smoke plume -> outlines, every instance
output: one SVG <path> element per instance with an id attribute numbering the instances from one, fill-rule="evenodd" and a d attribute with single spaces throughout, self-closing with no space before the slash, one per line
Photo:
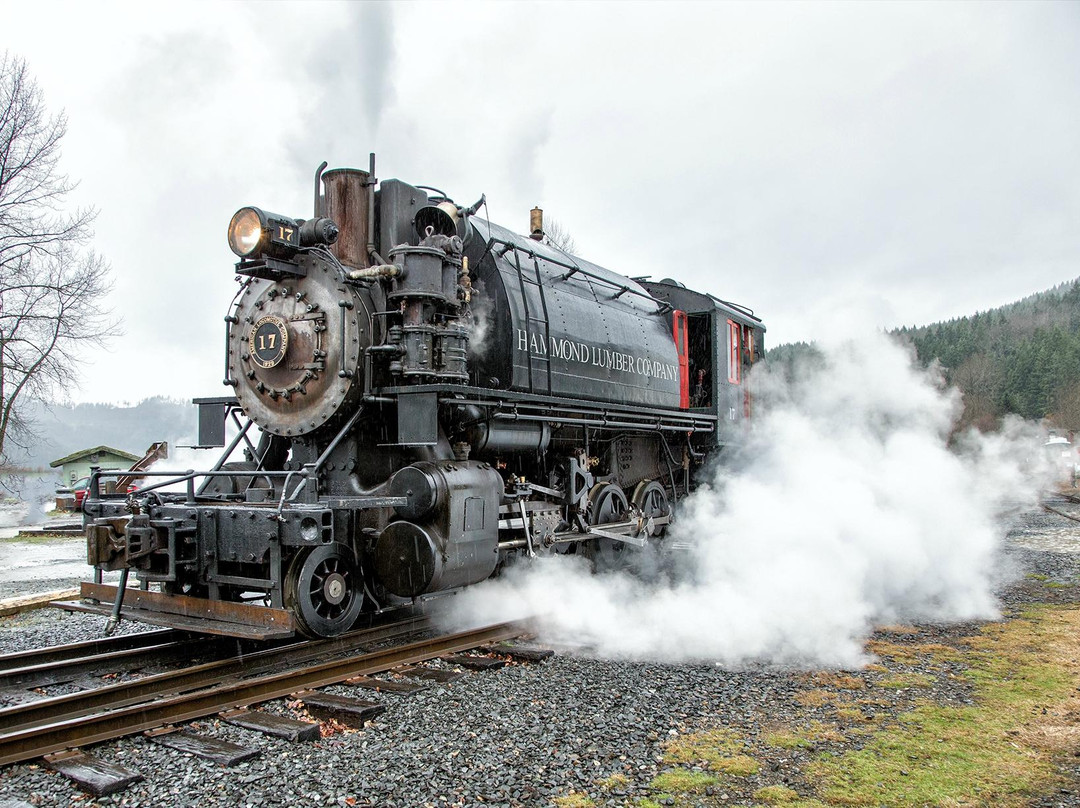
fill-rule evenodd
<path id="1" fill-rule="evenodd" d="M 540 614 L 544 639 L 591 643 L 602 655 L 672 660 L 710 660 L 730 666 L 755 662 L 802 665 L 853 666 L 864 662 L 864 641 L 875 625 L 899 621 L 948 621 L 993 618 L 998 614 L 993 591 L 1002 574 L 1000 551 L 1005 513 L 1036 502 L 1043 479 L 1031 465 L 1042 439 L 1035 427 L 1009 421 L 999 434 L 949 437 L 960 411 L 960 393 L 943 387 L 935 372 L 919 369 L 906 347 L 878 332 L 822 346 L 820 355 L 782 367 L 758 366 L 751 377 L 756 417 L 740 449 L 706 474 L 707 482 L 682 503 L 668 537 L 691 546 L 673 559 L 687 572 L 644 579 L 621 575 L 593 575 L 582 558 L 556 556 L 514 566 L 501 577 L 467 591 L 455 602 L 455 625 Z"/>

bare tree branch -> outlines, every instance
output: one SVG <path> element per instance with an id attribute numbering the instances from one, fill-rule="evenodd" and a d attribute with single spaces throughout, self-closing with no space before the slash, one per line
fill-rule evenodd
<path id="1" fill-rule="evenodd" d="M 543 243 L 556 248 L 568 254 L 576 254 L 577 250 L 577 246 L 575 240 L 567 229 L 557 220 L 550 218 L 544 224 L 544 236 Z"/>
<path id="2" fill-rule="evenodd" d="M 92 209 L 69 212 L 64 202 L 76 185 L 59 171 L 60 143 L 67 129 L 64 114 L 48 117 L 42 95 L 23 61 L 4 54 L 0 58 L 0 469 L 9 466 L 9 448 L 25 449 L 36 437 L 33 423 L 21 413 L 20 404 L 28 398 L 43 398 L 69 392 L 77 381 L 78 369 L 87 347 L 99 345 L 119 332 L 119 323 L 103 305 L 111 287 L 109 265 L 100 257 L 83 249 L 91 236 L 90 226 L 96 214 Z"/>

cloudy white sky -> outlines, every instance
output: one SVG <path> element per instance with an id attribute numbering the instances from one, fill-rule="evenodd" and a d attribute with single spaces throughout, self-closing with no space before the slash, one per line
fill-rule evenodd
<path id="1" fill-rule="evenodd" d="M 63 167 L 80 184 L 74 201 L 98 207 L 95 248 L 110 260 L 115 274 L 114 309 L 124 317 L 126 333 L 106 354 L 86 358 L 80 401 L 133 401 L 156 393 L 183 397 L 221 394 L 223 318 L 235 286 L 224 230 L 234 210 L 248 203 L 303 218 L 309 215 L 316 165 L 367 167 L 369 150 L 377 153 L 378 175 L 438 186 L 466 205 L 486 192 L 493 220 L 526 230 L 529 208 L 538 203 L 572 233 L 584 257 L 628 275 L 667 276 L 754 308 L 769 324 L 769 344 L 814 338 L 843 318 L 883 327 L 929 322 L 999 305 L 1080 274 L 1080 3 L 399 3 L 32 3 L 1 1 L 0 49 L 26 59 L 51 109 L 68 115 Z"/>

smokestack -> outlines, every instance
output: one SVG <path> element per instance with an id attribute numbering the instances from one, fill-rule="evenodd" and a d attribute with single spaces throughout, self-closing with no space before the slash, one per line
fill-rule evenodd
<path id="1" fill-rule="evenodd" d="M 338 225 L 340 233 L 338 240 L 330 248 L 342 264 L 351 268 L 367 268 L 370 264 L 367 247 L 369 240 L 369 195 L 366 188 L 370 173 L 354 169 L 335 169 L 321 174 L 325 190 L 324 215 Z"/>
<path id="2" fill-rule="evenodd" d="M 544 238 L 543 221 L 543 211 L 540 207 L 535 207 L 531 210 L 530 221 L 530 238 L 539 241 Z"/>

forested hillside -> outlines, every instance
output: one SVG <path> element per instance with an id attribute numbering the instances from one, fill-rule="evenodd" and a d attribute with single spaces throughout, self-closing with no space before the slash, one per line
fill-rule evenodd
<path id="1" fill-rule="evenodd" d="M 188 401 L 179 401 L 155 396 L 130 406 L 106 404 L 53 405 L 47 406 L 34 402 L 28 412 L 41 439 L 35 442 L 24 455 L 15 459 L 19 464 L 31 468 L 44 468 L 53 460 L 79 450 L 105 445 L 140 455 L 154 442 L 166 439 L 172 452 L 180 444 L 192 444 L 196 436 L 196 407 Z"/>
<path id="2" fill-rule="evenodd" d="M 936 360 L 949 383 L 962 390 L 965 408 L 960 426 L 973 424 L 985 429 L 992 428 L 1003 414 L 1014 413 L 1031 420 L 1046 419 L 1052 427 L 1080 431 L 1080 278 L 996 309 L 922 327 L 904 327 L 892 333 L 914 345 L 919 361 L 926 367 Z M 769 351 L 768 364 L 788 374 L 807 361 L 820 361 L 820 354 L 813 344 L 801 343 L 785 344 Z"/>
<path id="3" fill-rule="evenodd" d="M 965 404 L 964 421 L 988 428 L 1004 413 L 1016 413 L 1027 419 L 1047 419 L 1055 426 L 1071 429 L 1080 428 L 1080 278 L 997 309 L 923 327 L 903 328 L 896 333 L 911 340 L 923 365 L 938 360 L 948 381 L 963 391 Z"/>

